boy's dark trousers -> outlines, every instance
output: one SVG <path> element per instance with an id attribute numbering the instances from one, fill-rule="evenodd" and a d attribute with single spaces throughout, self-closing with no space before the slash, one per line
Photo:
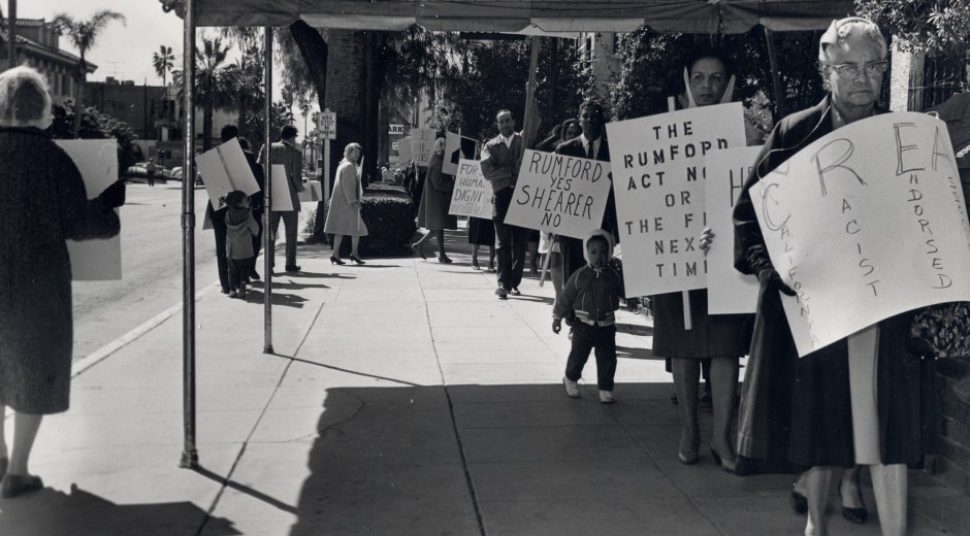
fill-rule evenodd
<path id="1" fill-rule="evenodd" d="M 246 281 L 250 273 L 250 269 L 253 265 L 254 257 L 249 257 L 244 259 L 228 259 L 228 268 L 229 288 L 232 290 L 238 290 L 242 287 L 242 283 Z"/>
<path id="2" fill-rule="evenodd" d="M 605 391 L 614 391 L 614 378 L 617 364 L 616 345 L 615 341 L 616 331 L 615 325 L 605 326 L 591 326 L 575 320 L 572 327 L 572 347 L 567 361 L 566 376 L 570 381 L 578 381 L 581 377 L 582 371 L 589 357 L 590 351 L 595 348 L 595 354 L 597 366 L 597 381 L 599 389 Z"/>

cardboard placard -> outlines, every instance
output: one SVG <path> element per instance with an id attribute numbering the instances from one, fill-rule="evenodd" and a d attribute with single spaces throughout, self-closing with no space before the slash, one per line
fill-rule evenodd
<path id="1" fill-rule="evenodd" d="M 413 159 L 418 166 L 428 166 L 431 161 L 436 132 L 432 129 L 412 129 L 410 133 L 410 158 Z"/>
<path id="2" fill-rule="evenodd" d="M 201 175 L 213 209 L 218 210 L 226 206 L 222 199 L 231 191 L 242 190 L 248 197 L 260 191 L 259 187 L 237 139 L 234 138 L 196 157 L 196 164 Z"/>
<path id="3" fill-rule="evenodd" d="M 106 188 L 119 180 L 119 168 L 117 156 L 117 140 L 111 139 L 55 140 L 74 162 L 81 174 L 89 200 L 98 197 Z M 121 257 L 121 241 L 120 234 L 110 238 L 79 241 L 67 240 L 67 246 L 71 262 L 72 280 L 79 281 L 121 280 L 122 276 Z"/>
<path id="4" fill-rule="evenodd" d="M 481 172 L 480 161 L 462 159 L 457 169 L 457 176 L 449 210 L 449 214 L 459 216 L 466 216 L 489 220 L 493 218 L 494 204 L 494 196 L 490 185 Z"/>
<path id="5" fill-rule="evenodd" d="M 633 296 L 657 294 L 706 288 L 707 261 L 698 245 L 699 237 L 705 226 L 705 175 L 703 158 L 713 151 L 745 146 L 745 129 L 741 103 L 731 103 L 688 109 L 607 124 L 620 238 L 626 264 L 638 268 L 623 270 L 627 295 Z"/>
<path id="6" fill-rule="evenodd" d="M 318 202 L 323 200 L 322 186 L 319 181 L 311 181 L 304 183 L 305 189 L 297 194 L 300 202 Z"/>
<path id="7" fill-rule="evenodd" d="M 785 310 L 790 322 L 805 321 L 808 336 L 794 338 L 801 357 L 887 318 L 917 308 L 947 302 L 970 301 L 970 228 L 955 158 L 945 124 L 934 117 L 916 113 L 894 113 L 854 122 L 808 145 L 750 189 L 751 198 L 773 265 L 786 283 L 798 293 L 798 304 Z"/>
<path id="8" fill-rule="evenodd" d="M 705 157 L 705 165 L 707 172 L 705 199 L 706 205 L 707 225 L 715 235 L 707 254 L 708 266 L 707 282 L 709 314 L 735 314 L 752 313 L 756 311 L 759 286 L 756 276 L 742 274 L 734 268 L 734 236 L 733 209 L 746 179 L 749 175 L 761 149 L 760 147 L 741 147 L 712 152 Z"/>
<path id="9" fill-rule="evenodd" d="M 611 187 L 609 163 L 583 158 L 531 150 L 525 150 L 511 204 L 505 221 L 510 224 L 580 239 L 584 239 L 593 231 L 601 227 L 603 216 Z"/>
<path id="10" fill-rule="evenodd" d="M 446 132 L 446 138 L 444 158 L 442 169 L 442 173 L 450 175 L 457 175 L 459 162 L 461 160 L 472 160 L 475 156 L 477 141 L 472 138 L 460 136 L 452 132 Z"/>
<path id="11" fill-rule="evenodd" d="M 290 193 L 285 167 L 281 164 L 273 164 L 271 172 L 271 211 L 276 212 L 293 211 L 294 209 Z"/>

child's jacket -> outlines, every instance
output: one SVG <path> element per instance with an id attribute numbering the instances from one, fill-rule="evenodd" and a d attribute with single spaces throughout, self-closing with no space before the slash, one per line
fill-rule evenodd
<path id="1" fill-rule="evenodd" d="M 587 264 L 573 274 L 555 301 L 553 313 L 555 318 L 561 319 L 574 317 L 587 325 L 606 326 L 613 325 L 615 321 L 614 313 L 619 307 L 619 300 L 624 294 L 622 278 L 617 270 L 608 264 L 598 271 Z M 606 237 L 609 244 L 609 255 L 612 259 L 613 238 L 601 230 L 592 234 Z M 584 241 L 584 254 L 587 250 L 586 245 L 591 237 Z"/>
<path id="2" fill-rule="evenodd" d="M 226 214 L 227 236 L 226 240 L 227 258 L 234 260 L 246 259 L 254 256 L 252 237 L 258 234 L 258 226 L 249 208 L 229 208 Z"/>

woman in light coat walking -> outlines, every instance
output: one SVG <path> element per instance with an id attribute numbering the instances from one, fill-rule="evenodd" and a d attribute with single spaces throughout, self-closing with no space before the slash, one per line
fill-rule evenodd
<path id="1" fill-rule="evenodd" d="M 362 146 L 357 143 L 349 143 L 344 150 L 344 159 L 340 162 L 336 174 L 336 179 L 324 228 L 325 233 L 334 235 L 331 260 L 332 264 L 345 264 L 340 258 L 340 251 L 344 236 L 351 236 L 352 249 L 350 259 L 359 265 L 366 264 L 360 258 L 358 251 L 359 237 L 368 235 L 368 230 L 362 219 L 360 214 L 363 191 L 362 184 L 360 180 L 358 164 L 362 153 Z"/>

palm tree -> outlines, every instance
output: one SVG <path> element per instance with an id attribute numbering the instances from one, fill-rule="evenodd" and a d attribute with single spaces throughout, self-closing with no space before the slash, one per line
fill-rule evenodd
<path id="1" fill-rule="evenodd" d="M 153 53 L 153 64 L 156 74 L 162 78 L 163 82 L 163 86 L 167 86 L 167 73 L 174 68 L 174 62 L 175 58 L 171 47 L 160 45 L 159 51 Z"/>
<path id="2" fill-rule="evenodd" d="M 62 34 L 66 33 L 74 46 L 78 49 L 80 57 L 76 78 L 77 82 L 74 103 L 75 112 L 73 133 L 77 136 L 81 123 L 81 112 L 83 93 L 83 88 L 86 78 L 86 54 L 94 45 L 100 34 L 111 20 L 118 20 L 125 24 L 127 19 L 120 13 L 109 10 L 99 10 L 88 20 L 77 20 L 67 13 L 62 13 L 55 16 L 52 23 Z"/>
<path id="3" fill-rule="evenodd" d="M 222 107 L 229 105 L 237 98 L 240 92 L 240 71 L 238 65 L 225 63 L 227 59 L 230 47 L 217 36 L 211 39 L 203 37 L 203 46 L 196 50 L 196 73 L 194 90 L 197 100 L 202 102 L 203 108 L 203 150 L 208 150 L 212 147 L 213 119 L 214 110 L 217 106 Z M 173 71 L 173 79 L 181 85 L 182 71 Z"/>

